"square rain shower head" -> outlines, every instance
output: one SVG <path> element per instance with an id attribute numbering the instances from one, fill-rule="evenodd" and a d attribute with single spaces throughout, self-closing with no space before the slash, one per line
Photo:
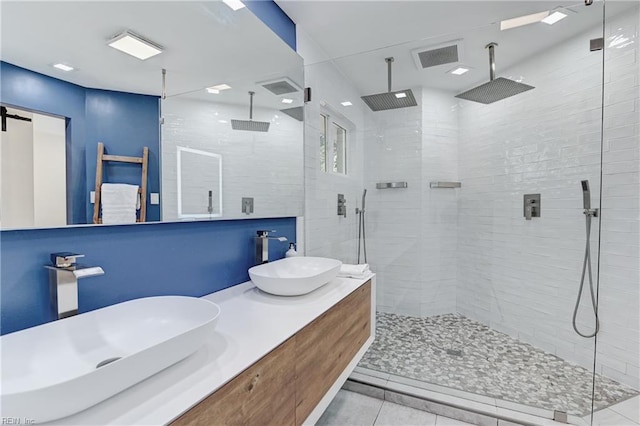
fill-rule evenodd
<path id="1" fill-rule="evenodd" d="M 485 104 L 490 104 L 535 88 L 532 86 L 501 77 L 500 77 L 455 96 L 458 98 Z"/>
<path id="2" fill-rule="evenodd" d="M 361 98 L 373 112 L 401 108 L 417 106 L 417 103 L 411 90 L 400 90 L 400 91 L 380 93 L 378 94 L 363 96 Z M 407 96 L 401 97 L 395 96 L 398 94 L 402 94 L 403 93 Z"/>
<path id="3" fill-rule="evenodd" d="M 268 132 L 270 124 L 270 122 L 265 122 L 249 120 L 240 120 L 232 119 L 231 121 L 232 129 L 235 130 L 251 131 L 262 132 Z"/>

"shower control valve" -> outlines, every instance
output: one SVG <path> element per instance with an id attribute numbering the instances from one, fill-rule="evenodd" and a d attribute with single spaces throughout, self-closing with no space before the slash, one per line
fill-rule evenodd
<path id="1" fill-rule="evenodd" d="M 526 220 L 530 220 L 536 217 L 540 217 L 540 194 L 525 194 L 523 198 L 524 216 Z"/>
<path id="2" fill-rule="evenodd" d="M 595 208 L 596 209 L 584 209 L 583 214 L 593 217 L 598 217 L 599 215 L 599 209 Z"/>
<path id="3" fill-rule="evenodd" d="M 337 205 L 337 214 L 340 216 L 346 217 L 347 215 L 346 200 L 344 194 L 338 194 Z"/>

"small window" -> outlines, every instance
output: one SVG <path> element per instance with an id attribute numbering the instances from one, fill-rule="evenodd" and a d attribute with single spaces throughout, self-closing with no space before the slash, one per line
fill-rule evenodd
<path id="1" fill-rule="evenodd" d="M 347 174 L 346 165 L 346 129 L 335 123 L 332 123 L 332 134 L 333 142 L 332 146 L 333 162 L 333 172 L 343 174 Z"/>
<path id="2" fill-rule="evenodd" d="M 325 172 L 330 172 L 340 174 L 347 174 L 347 132 L 346 128 L 339 124 L 326 114 L 320 114 L 320 169 Z"/>

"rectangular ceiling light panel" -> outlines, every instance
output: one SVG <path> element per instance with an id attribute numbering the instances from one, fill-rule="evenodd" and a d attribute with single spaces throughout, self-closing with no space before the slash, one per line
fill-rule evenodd
<path id="1" fill-rule="evenodd" d="M 240 10 L 241 9 L 245 7 L 244 3 L 242 1 L 238 0 L 223 0 L 224 3 L 228 6 L 234 11 Z"/>
<path id="2" fill-rule="evenodd" d="M 501 31 L 535 23 L 540 22 L 548 16 L 549 16 L 549 11 L 546 11 L 537 13 L 523 16 L 501 21 L 500 26 Z"/>
<path id="3" fill-rule="evenodd" d="M 546 17 L 546 18 L 542 19 L 542 22 L 548 24 L 548 25 L 552 25 L 563 19 L 567 17 L 567 15 L 561 12 L 557 11 L 555 11 L 555 12 Z"/>
<path id="4" fill-rule="evenodd" d="M 163 51 L 162 47 L 150 41 L 146 40 L 139 36 L 134 34 L 129 31 L 126 31 L 111 39 L 108 44 L 109 46 L 135 57 L 141 60 L 145 60 L 159 54 Z"/>
<path id="5" fill-rule="evenodd" d="M 57 64 L 52 65 L 53 67 L 61 70 L 66 72 L 74 70 L 74 68 L 65 64 L 59 63 L 55 63 Z"/>

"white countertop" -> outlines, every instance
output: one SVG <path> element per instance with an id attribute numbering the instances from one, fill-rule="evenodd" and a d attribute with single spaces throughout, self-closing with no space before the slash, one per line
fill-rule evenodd
<path id="1" fill-rule="evenodd" d="M 158 425 L 169 423 L 236 376 L 315 319 L 367 281 L 370 277 L 364 279 L 338 278 L 307 295 L 291 297 L 272 296 L 257 289 L 250 281 L 203 297 L 220 305 L 221 314 L 215 331 L 200 349 L 187 358 L 138 384 L 80 413 L 46 424 L 57 425 Z"/>

